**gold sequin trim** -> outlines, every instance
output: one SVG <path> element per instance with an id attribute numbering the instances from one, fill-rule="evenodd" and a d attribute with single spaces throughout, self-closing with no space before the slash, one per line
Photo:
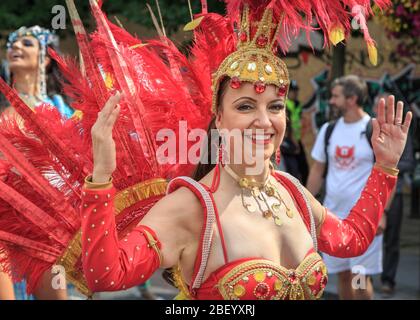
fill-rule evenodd
<path id="1" fill-rule="evenodd" d="M 140 201 L 147 199 L 151 197 L 165 194 L 167 185 L 167 181 L 164 179 L 152 179 L 140 183 L 118 192 L 115 197 L 114 201 L 114 205 L 116 214 L 120 213 L 125 209 L 135 204 Z"/>
<path id="2" fill-rule="evenodd" d="M 304 280 L 308 275 L 312 275 L 318 268 L 323 273 L 321 281 L 326 277 L 326 269 L 321 257 L 315 251 L 305 258 L 299 266 L 294 270 L 285 268 L 268 260 L 252 260 L 241 264 L 232 269 L 219 281 L 217 286 L 222 297 L 227 300 L 237 300 L 240 298 L 235 291 L 235 289 L 245 277 L 253 277 L 259 283 L 265 280 L 267 275 L 270 273 L 272 277 L 277 277 L 273 289 L 277 292 L 270 298 L 274 300 L 290 298 L 291 300 L 314 299 L 318 299 L 322 296 L 323 288 L 318 292 L 316 296 L 313 295 L 312 290 Z M 291 281 L 290 276 L 293 273 L 296 279 L 295 281 Z"/>

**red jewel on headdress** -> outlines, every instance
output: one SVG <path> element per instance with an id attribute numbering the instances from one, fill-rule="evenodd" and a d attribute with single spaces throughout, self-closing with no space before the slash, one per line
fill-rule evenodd
<path id="1" fill-rule="evenodd" d="M 241 32 L 239 36 L 241 42 L 245 42 L 247 39 L 247 34 L 245 32 Z"/>
<path id="2" fill-rule="evenodd" d="M 230 84 L 231 88 L 236 89 L 238 89 L 241 85 L 241 80 L 237 77 L 233 77 L 230 82 Z"/>
<path id="3" fill-rule="evenodd" d="M 288 88 L 284 85 L 281 85 L 279 88 L 278 92 L 278 96 L 285 96 L 287 89 Z"/>
<path id="4" fill-rule="evenodd" d="M 265 83 L 261 81 L 257 81 L 257 83 L 256 81 L 254 85 L 255 91 L 259 94 L 260 94 L 264 92 L 266 87 Z"/>
<path id="5" fill-rule="evenodd" d="M 260 47 L 265 47 L 268 42 L 268 38 L 264 35 L 259 35 L 256 41 L 257 46 Z"/>
<path id="6" fill-rule="evenodd" d="M 269 288 L 267 284 L 265 283 L 260 283 L 256 286 L 255 291 L 255 293 L 254 293 L 257 298 L 265 298 L 269 291 Z"/>

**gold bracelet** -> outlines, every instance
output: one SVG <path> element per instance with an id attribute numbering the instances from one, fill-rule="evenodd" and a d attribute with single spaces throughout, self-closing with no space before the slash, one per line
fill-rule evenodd
<path id="1" fill-rule="evenodd" d="M 92 182 L 92 175 L 90 175 L 85 178 L 85 187 L 88 189 L 108 189 L 112 187 L 112 178 L 111 176 L 108 182 L 100 183 L 96 183 Z"/>
<path id="2" fill-rule="evenodd" d="M 392 176 L 398 176 L 399 172 L 399 169 L 395 168 L 393 168 L 381 165 L 382 164 L 375 163 L 374 167 L 375 167 L 388 174 Z"/>

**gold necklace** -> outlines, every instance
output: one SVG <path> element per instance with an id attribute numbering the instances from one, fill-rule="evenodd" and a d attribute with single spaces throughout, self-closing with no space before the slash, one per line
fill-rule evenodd
<path id="1" fill-rule="evenodd" d="M 283 200 L 275 186 L 270 182 L 269 175 L 264 182 L 258 182 L 252 179 L 244 178 L 239 177 L 227 164 L 223 168 L 233 179 L 237 181 L 241 189 L 241 198 L 243 207 L 250 213 L 255 213 L 257 209 L 255 205 L 245 200 L 245 192 L 249 193 L 252 198 L 265 219 L 273 218 L 275 224 L 279 226 L 283 223 L 279 215 L 281 211 L 281 205 L 283 204 L 286 210 L 286 214 L 289 218 L 293 218 L 293 213 Z M 269 205 L 269 199 L 275 200 L 273 204 Z"/>

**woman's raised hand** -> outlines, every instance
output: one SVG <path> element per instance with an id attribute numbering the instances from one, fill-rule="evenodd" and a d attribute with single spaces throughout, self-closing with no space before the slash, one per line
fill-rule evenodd
<path id="1" fill-rule="evenodd" d="M 412 113 L 408 112 L 403 120 L 403 102 L 399 101 L 395 110 L 395 97 L 391 95 L 385 100 L 383 97 L 378 104 L 378 109 L 377 118 L 373 120 L 373 125 L 372 144 L 377 163 L 384 166 L 392 168 L 396 168 L 405 146 L 412 117 Z"/>
<path id="2" fill-rule="evenodd" d="M 122 95 L 118 92 L 117 92 L 109 98 L 102 110 L 98 113 L 98 117 L 91 130 L 93 149 L 93 157 L 94 165 L 92 177 L 92 182 L 97 183 L 103 183 L 108 182 L 116 167 L 116 152 L 115 143 L 112 137 L 113 128 L 120 111 L 120 107 L 118 104 Z"/>

